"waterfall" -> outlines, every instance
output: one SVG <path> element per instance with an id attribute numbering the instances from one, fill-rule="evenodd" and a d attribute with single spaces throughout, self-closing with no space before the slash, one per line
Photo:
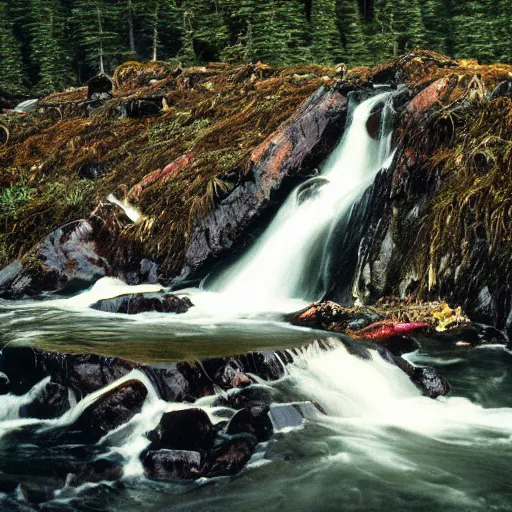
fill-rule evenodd
<path id="1" fill-rule="evenodd" d="M 346 213 L 379 172 L 389 159 L 391 134 L 387 103 L 390 93 L 386 92 L 370 98 L 351 109 L 344 136 L 336 149 L 326 161 L 319 175 L 312 178 L 297 187 L 283 205 L 267 229 L 243 257 L 207 284 L 207 288 L 231 296 L 243 297 L 245 301 L 263 305 L 270 301 L 291 299 L 318 300 L 323 292 L 321 282 L 322 270 L 329 251 L 329 234 L 333 225 Z M 384 103 L 384 110 L 380 118 L 379 136 L 373 139 L 369 133 L 369 125 L 378 109 Z"/>

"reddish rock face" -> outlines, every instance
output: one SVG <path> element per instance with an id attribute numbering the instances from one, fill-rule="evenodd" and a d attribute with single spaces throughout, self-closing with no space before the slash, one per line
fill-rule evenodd
<path id="1" fill-rule="evenodd" d="M 187 168 L 191 163 L 194 156 L 194 152 L 190 152 L 179 157 L 168 165 L 163 169 L 158 169 L 146 175 L 141 181 L 131 188 L 128 194 L 128 198 L 138 199 L 141 194 L 147 189 L 157 183 L 161 185 L 166 179 L 175 178 L 179 175 L 182 170 Z"/>
<path id="2" fill-rule="evenodd" d="M 292 184 L 311 175 L 315 169 L 334 148 L 341 136 L 347 113 L 348 101 L 345 95 L 336 90 L 327 91 L 322 88 L 304 104 L 293 118 L 285 123 L 256 149 L 252 153 L 247 176 L 253 177 L 235 188 L 201 224 L 192 233 L 186 256 L 186 263 L 190 269 L 197 269 L 244 240 L 256 221 L 267 218 L 273 213 Z"/>
<path id="3" fill-rule="evenodd" d="M 437 80 L 414 97 L 407 107 L 407 111 L 415 116 L 419 116 L 428 111 L 437 103 L 441 104 L 440 101 L 440 97 L 448 85 L 450 80 L 448 76 Z"/>

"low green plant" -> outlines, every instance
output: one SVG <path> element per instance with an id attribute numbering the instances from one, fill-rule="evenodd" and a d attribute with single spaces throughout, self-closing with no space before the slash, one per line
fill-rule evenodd
<path id="1" fill-rule="evenodd" d="M 33 195 L 33 189 L 23 184 L 16 184 L 4 189 L 0 193 L 0 212 L 12 212 L 30 201 Z"/>

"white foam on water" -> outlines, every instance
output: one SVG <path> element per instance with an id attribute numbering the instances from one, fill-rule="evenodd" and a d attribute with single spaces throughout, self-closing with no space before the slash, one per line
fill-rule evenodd
<path id="1" fill-rule="evenodd" d="M 341 432 L 350 425 L 365 429 L 395 427 L 455 444 L 468 443 L 477 444 L 512 442 L 512 408 L 485 408 L 463 397 L 440 397 L 434 400 L 423 396 L 403 371 L 383 359 L 377 351 L 370 350 L 371 357 L 367 360 L 351 355 L 342 344 L 332 351 L 324 351 L 313 345 L 295 357 L 295 363 L 289 366 L 287 379 L 292 387 L 310 400 L 315 400 L 327 410 L 329 416 L 322 419 L 328 424 L 337 424 Z"/>

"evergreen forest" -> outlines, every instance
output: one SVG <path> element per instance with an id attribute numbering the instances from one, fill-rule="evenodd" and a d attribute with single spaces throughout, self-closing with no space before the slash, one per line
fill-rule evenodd
<path id="1" fill-rule="evenodd" d="M 456 58 L 477 59 L 481 64 L 495 61 L 512 62 L 512 32 L 508 23 L 512 17 L 512 2 L 507 0 L 163 0 L 9 0 L 0 2 L 0 90 L 12 94 L 44 94 L 81 84 L 99 72 L 111 73 L 121 62 L 137 60 L 161 60 L 187 66 L 213 61 L 244 63 L 261 61 L 270 65 L 285 66 L 313 63 L 328 65 L 344 62 L 350 67 L 377 63 L 419 47 L 444 53 Z"/>

